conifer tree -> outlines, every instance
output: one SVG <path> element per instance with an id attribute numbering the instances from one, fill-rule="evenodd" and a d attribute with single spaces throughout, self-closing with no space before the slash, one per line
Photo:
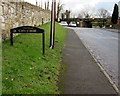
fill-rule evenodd
<path id="1" fill-rule="evenodd" d="M 118 16 L 118 12 L 119 14 L 118 10 L 118 6 L 119 5 L 115 4 L 112 16 L 111 21 L 113 24 L 117 24 Z"/>

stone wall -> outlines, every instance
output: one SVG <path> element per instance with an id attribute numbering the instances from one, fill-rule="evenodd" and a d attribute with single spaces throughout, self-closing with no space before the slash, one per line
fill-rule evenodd
<path id="1" fill-rule="evenodd" d="M 36 25 L 37 26 L 50 21 L 50 12 L 49 10 L 45 10 L 37 6 L 31 4 L 27 2 L 1 2 L 0 0 L 0 32 L 2 32 L 2 40 L 5 40 L 9 38 L 10 34 L 10 29 L 13 28 L 21 26 L 32 26 Z M 42 21 L 43 18 L 43 23 Z"/>

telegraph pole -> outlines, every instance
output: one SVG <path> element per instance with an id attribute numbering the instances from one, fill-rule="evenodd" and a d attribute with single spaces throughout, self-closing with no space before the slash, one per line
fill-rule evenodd
<path id="1" fill-rule="evenodd" d="M 54 48 L 55 36 L 55 26 L 56 12 L 56 0 L 52 0 L 52 4 L 51 17 L 51 24 L 50 37 L 50 49 L 53 49 Z"/>

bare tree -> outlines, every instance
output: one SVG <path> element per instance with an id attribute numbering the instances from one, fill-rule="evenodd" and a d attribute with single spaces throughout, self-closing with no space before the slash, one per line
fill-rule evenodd
<path id="1" fill-rule="evenodd" d="M 70 10 L 66 10 L 65 15 L 66 15 L 66 19 L 69 19 L 70 17 L 71 10 L 70 12 Z"/>
<path id="2" fill-rule="evenodd" d="M 110 16 L 110 13 L 108 12 L 109 11 L 103 8 L 99 9 L 98 8 L 97 15 L 100 19 L 101 18 L 106 18 Z"/>
<path id="3" fill-rule="evenodd" d="M 49 10 L 49 0 L 47 2 L 47 10 Z"/>
<path id="4" fill-rule="evenodd" d="M 63 13 L 61 14 L 62 20 L 65 18 L 65 14 Z"/>
<path id="5" fill-rule="evenodd" d="M 45 11 L 47 8 L 47 3 L 45 1 Z"/>
<path id="6" fill-rule="evenodd" d="M 78 15 L 78 17 L 83 18 L 90 18 L 92 15 L 90 12 L 86 10 L 82 10 Z"/>
<path id="7" fill-rule="evenodd" d="M 41 3 L 40 7 L 43 8 L 43 4 L 42 0 L 41 1 Z"/>
<path id="8" fill-rule="evenodd" d="M 61 12 L 63 8 L 63 3 L 62 5 L 61 0 L 59 0 L 57 6 L 57 20 L 59 18 L 60 12 Z"/>
<path id="9" fill-rule="evenodd" d="M 78 17 L 81 18 L 89 18 L 94 17 L 94 15 L 95 9 L 90 6 L 91 5 L 86 5 L 83 9 L 82 8 L 78 14 Z"/>
<path id="10" fill-rule="evenodd" d="M 38 1 L 36 0 L 36 7 L 38 5 Z"/>
<path id="11" fill-rule="evenodd" d="M 70 24 L 70 19 L 69 21 L 71 12 L 70 10 L 66 10 L 64 14 L 65 14 L 68 25 Z"/>
<path id="12" fill-rule="evenodd" d="M 80 12 L 78 15 L 78 18 L 83 18 L 83 16 Z"/>

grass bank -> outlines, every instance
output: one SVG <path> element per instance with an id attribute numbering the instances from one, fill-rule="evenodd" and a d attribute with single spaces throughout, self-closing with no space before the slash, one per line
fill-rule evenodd
<path id="1" fill-rule="evenodd" d="M 8 40 L 4 42 L 3 42 L 2 46 L 3 50 L 2 51 L 3 55 L 2 62 L 2 76 L 3 76 L 2 80 L 3 88 L 2 87 L 3 94 L 59 94 L 59 91 L 57 85 L 59 72 L 61 59 L 61 54 L 62 48 L 64 44 L 64 41 L 66 33 L 66 29 L 56 23 L 56 28 L 55 49 L 50 51 L 49 46 L 50 23 L 47 23 L 39 27 L 45 30 L 45 47 L 46 54 L 45 52 L 45 57 L 42 56 L 42 48 L 41 35 L 43 34 L 22 34 L 14 38 L 14 46 L 10 46 L 10 41 Z"/>

